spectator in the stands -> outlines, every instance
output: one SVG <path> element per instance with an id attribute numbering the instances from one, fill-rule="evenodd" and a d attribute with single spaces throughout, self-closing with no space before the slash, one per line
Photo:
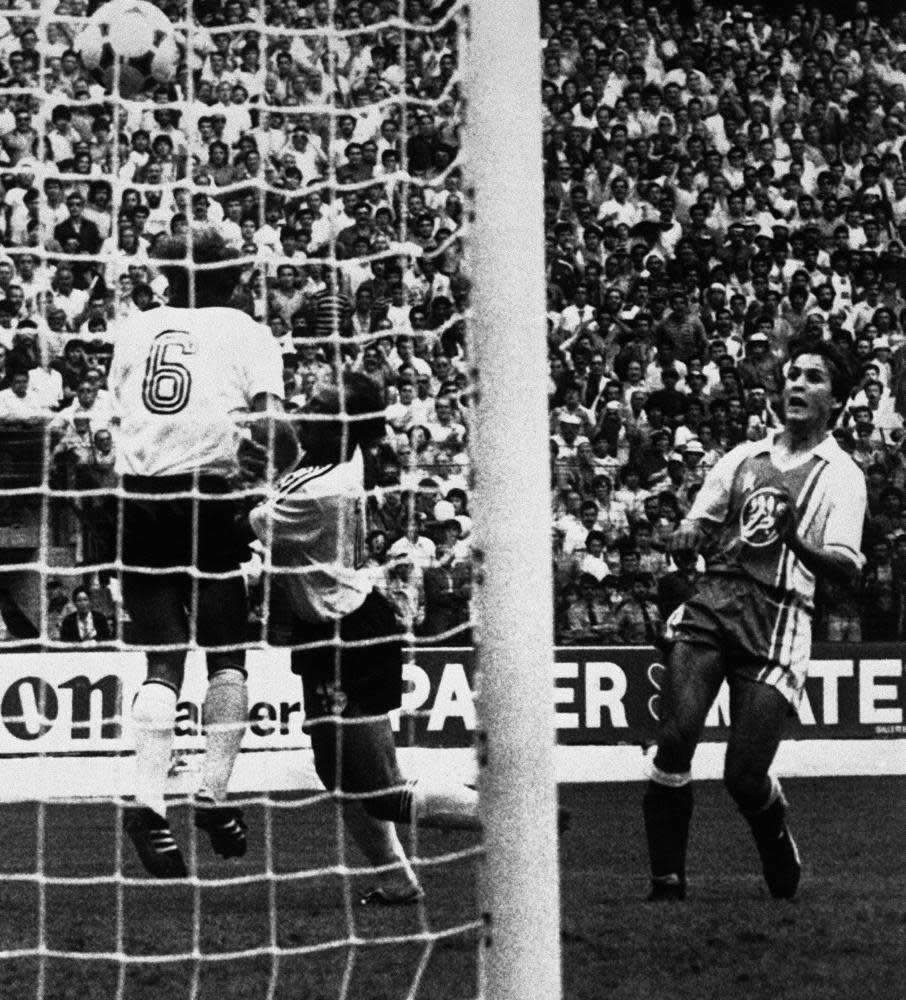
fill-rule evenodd
<path id="1" fill-rule="evenodd" d="M 29 370 L 15 370 L 10 377 L 9 387 L 0 391 L 0 420 L 9 421 L 35 421 L 50 416 L 50 411 L 40 393 L 31 387 Z"/>
<path id="2" fill-rule="evenodd" d="M 655 589 L 654 578 L 648 573 L 637 571 L 624 578 L 623 584 L 629 588 L 616 613 L 616 631 L 622 643 L 632 645 L 651 645 L 659 641 L 663 628 L 663 621 L 657 605 L 653 599 Z"/>
<path id="3" fill-rule="evenodd" d="M 468 561 L 456 558 L 455 550 L 444 541 L 436 546 L 434 562 L 424 570 L 425 614 L 420 633 L 440 643 L 457 644 L 469 641 L 469 636 L 462 631 L 470 620 L 471 566 Z"/>
<path id="4" fill-rule="evenodd" d="M 579 578 L 577 586 L 569 590 L 564 615 L 564 623 L 561 635 L 564 642 L 574 645 L 588 645 L 612 642 L 617 638 L 616 625 L 616 615 L 612 604 L 604 588 L 592 574 L 582 573 Z"/>
<path id="5" fill-rule="evenodd" d="M 93 645 L 110 640 L 112 635 L 107 619 L 97 611 L 93 610 L 88 589 L 84 587 L 76 587 L 72 593 L 72 601 L 76 609 L 63 619 L 60 628 L 59 637 L 60 641 L 85 645 Z"/>

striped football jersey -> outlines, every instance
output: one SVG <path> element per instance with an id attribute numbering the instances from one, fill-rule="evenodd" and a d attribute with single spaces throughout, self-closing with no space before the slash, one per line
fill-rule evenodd
<path id="1" fill-rule="evenodd" d="M 295 613 L 304 622 L 335 621 L 353 612 L 362 604 L 372 588 L 372 577 L 363 567 L 364 509 L 364 463 L 361 451 L 357 449 L 349 461 L 325 466 L 301 466 L 281 479 L 268 499 L 251 512 L 250 523 L 258 538 L 270 553 L 272 567 L 286 590 Z"/>
<path id="2" fill-rule="evenodd" d="M 689 512 L 689 519 L 718 525 L 707 553 L 709 572 L 741 572 L 810 608 L 814 602 L 815 580 L 813 575 L 780 539 L 774 525 L 776 506 L 782 500 L 795 504 L 799 535 L 817 547 L 842 552 L 860 569 L 864 560 L 860 547 L 866 506 L 866 489 L 862 472 L 830 435 L 796 464 L 779 465 L 771 437 L 741 444 L 724 456 L 709 473 Z"/>

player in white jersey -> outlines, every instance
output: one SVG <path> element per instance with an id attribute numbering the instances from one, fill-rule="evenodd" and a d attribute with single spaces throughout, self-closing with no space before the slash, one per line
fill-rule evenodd
<path id="1" fill-rule="evenodd" d="M 798 852 L 786 821 L 786 802 L 778 781 L 769 774 L 788 714 L 798 706 L 810 657 L 812 612 L 816 576 L 846 587 L 856 585 L 862 565 L 861 539 L 866 506 L 865 480 L 855 463 L 839 447 L 828 430 L 847 400 L 853 379 L 833 345 L 802 342 L 793 348 L 783 392 L 785 419 L 784 428 L 762 441 L 743 443 L 722 458 L 709 473 L 689 513 L 672 538 L 672 550 L 697 553 L 703 547 L 709 568 L 697 592 L 670 616 L 665 637 L 670 646 L 664 689 L 661 695 L 658 743 L 643 804 L 652 878 L 651 900 L 683 900 L 686 888 L 686 847 L 692 808 L 691 763 L 709 709 L 724 679 L 730 687 L 731 725 L 724 770 L 725 785 L 752 829 L 769 892 L 777 898 L 791 898 L 797 891 L 801 869 Z"/>
<path id="2" fill-rule="evenodd" d="M 388 712 L 400 707 L 402 691 L 402 641 L 392 606 L 374 587 L 364 563 L 363 540 L 365 488 L 362 449 L 381 439 L 385 430 L 384 406 L 379 388 L 363 374 L 346 373 L 340 386 L 320 384 L 303 412 L 313 419 L 301 420 L 299 435 L 303 450 L 299 465 L 277 484 L 271 497 L 250 514 L 251 526 L 269 552 L 276 579 L 284 586 L 296 621 L 291 669 L 301 676 L 307 730 L 311 737 L 317 774 L 328 789 L 342 793 L 348 829 L 372 864 L 389 869 L 381 885 L 363 901 L 388 904 L 416 901 L 423 895 L 395 832 L 394 822 L 413 822 L 447 828 L 478 829 L 477 793 L 467 785 L 439 780 L 404 781 L 399 768 Z M 330 419 L 343 411 L 350 420 Z"/>
<path id="3" fill-rule="evenodd" d="M 244 649 L 247 602 L 239 565 L 247 554 L 247 538 L 238 529 L 237 501 L 231 497 L 240 486 L 238 414 L 282 409 L 282 359 L 270 331 L 239 311 L 225 307 L 239 274 L 219 234 L 203 233 L 195 236 L 192 250 L 195 263 L 216 266 L 195 272 L 176 261 L 187 256 L 186 243 L 171 239 L 159 251 L 170 289 L 170 306 L 139 313 L 125 322 L 118 336 L 109 378 L 120 423 L 116 458 L 124 489 L 122 558 L 124 601 L 132 621 L 131 642 L 147 648 L 147 676 L 132 706 L 136 744 L 136 805 L 125 812 L 125 828 L 148 872 L 163 878 L 185 877 L 187 867 L 167 823 L 164 790 L 172 750 L 177 701 L 183 679 L 187 649 L 194 644 L 206 649 L 208 684 L 203 710 L 207 736 L 203 783 L 195 802 L 195 824 L 208 832 L 214 850 L 224 858 L 246 853 L 246 830 L 241 810 L 226 804 L 227 785 L 244 733 L 248 713 Z M 195 283 L 190 309 L 190 281 Z"/>

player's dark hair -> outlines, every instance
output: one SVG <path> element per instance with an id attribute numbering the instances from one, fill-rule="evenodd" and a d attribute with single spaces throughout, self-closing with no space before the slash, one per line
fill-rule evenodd
<path id="1" fill-rule="evenodd" d="M 380 441 L 386 433 L 385 406 L 381 389 L 376 382 L 359 372 L 345 372 L 342 379 L 341 394 L 342 404 L 347 415 L 368 418 L 354 420 L 349 423 L 349 437 L 351 447 L 358 446 L 364 450 Z"/>
<path id="2" fill-rule="evenodd" d="M 856 376 L 845 354 L 832 342 L 810 338 L 798 338 L 791 342 L 789 350 L 789 358 L 791 365 L 800 355 L 811 354 L 824 358 L 830 374 L 832 394 L 836 404 L 833 409 L 830 420 L 830 426 L 833 426 L 847 402 L 856 383 Z"/>
<path id="3" fill-rule="evenodd" d="M 187 236 L 164 235 L 155 240 L 152 257 L 169 262 L 159 266 L 169 285 L 169 304 L 176 307 L 228 305 L 243 268 L 232 263 L 239 253 L 227 245 L 217 230 L 207 229 L 193 234 L 190 247 Z M 193 264 L 201 267 L 186 266 L 190 253 Z"/>

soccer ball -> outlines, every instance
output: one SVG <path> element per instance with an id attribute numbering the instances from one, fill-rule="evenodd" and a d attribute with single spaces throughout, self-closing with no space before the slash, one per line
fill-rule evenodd
<path id="1" fill-rule="evenodd" d="M 174 27 L 162 11 L 146 0 L 108 0 L 92 15 L 76 40 L 75 46 L 85 68 L 110 92 L 116 87 L 118 70 L 118 91 L 122 97 L 139 95 L 151 82 L 166 83 L 176 74 L 179 54 Z"/>

